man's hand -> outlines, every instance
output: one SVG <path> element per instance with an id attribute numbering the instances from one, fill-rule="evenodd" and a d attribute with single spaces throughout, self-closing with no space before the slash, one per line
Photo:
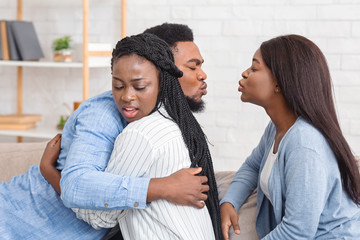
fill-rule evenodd
<path id="1" fill-rule="evenodd" d="M 41 161 L 40 166 L 56 166 L 56 162 L 58 158 L 60 152 L 61 140 L 61 134 L 57 134 L 55 137 L 48 142 L 44 151 Z"/>
<path id="2" fill-rule="evenodd" d="M 199 173 L 203 170 L 199 167 L 200 168 L 190 168 L 182 169 L 174 173 L 167 177 L 161 178 L 154 178 L 150 180 L 147 198 L 147 202 L 149 202 L 160 199 L 164 199 L 171 202 L 175 204 L 184 205 L 190 206 L 198 208 L 203 208 L 205 205 L 204 201 L 207 199 L 207 195 L 205 193 L 209 190 L 209 186 L 205 184 L 208 180 L 206 176 L 194 176 Z"/>
<path id="3" fill-rule="evenodd" d="M 222 229 L 224 240 L 228 240 L 229 238 L 229 230 L 232 225 L 235 233 L 235 234 L 239 235 L 240 233 L 240 228 L 238 222 L 238 216 L 237 212 L 234 208 L 233 205 L 228 202 L 226 202 L 222 204 L 220 209 L 221 213 L 221 217 Z"/>
<path id="4" fill-rule="evenodd" d="M 60 172 L 56 169 L 56 165 L 58 157 L 59 157 L 61 142 L 61 134 L 57 134 L 54 138 L 49 141 L 44 151 L 40 164 L 40 171 L 43 176 L 53 187 L 60 195 L 60 180 L 61 176 Z"/>

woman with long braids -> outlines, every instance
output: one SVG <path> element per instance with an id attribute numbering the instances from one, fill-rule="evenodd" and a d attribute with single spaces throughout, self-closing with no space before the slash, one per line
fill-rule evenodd
<path id="1" fill-rule="evenodd" d="M 299 35 L 288 35 L 278 37 L 262 43 L 259 49 L 254 54 L 251 67 L 243 72 L 238 89 L 242 94 L 240 99 L 244 102 L 249 102 L 263 107 L 271 119 L 259 144 L 238 171 L 221 203 L 222 226 L 224 238 L 228 240 L 228 232 L 230 225 L 238 235 L 241 229 L 237 222 L 237 211 L 251 192 L 257 187 L 258 191 L 257 200 L 258 211 L 256 225 L 259 238 L 268 240 L 291 239 L 360 239 L 360 177 L 356 161 L 341 131 L 334 106 L 330 73 L 324 56 L 321 51 L 313 42 Z"/>
<path id="2" fill-rule="evenodd" d="M 114 149 L 105 172 L 113 173 L 125 176 L 144 176 L 152 178 L 166 176 L 182 168 L 191 166 L 202 167 L 202 174 L 208 177 L 210 190 L 206 202 L 206 207 L 202 209 L 176 205 L 164 200 L 153 201 L 146 209 L 140 210 L 136 209 L 124 210 L 101 211 L 82 209 L 73 209 L 78 217 L 86 221 L 95 228 L 113 227 L 119 222 L 124 239 L 222 239 L 218 195 L 211 158 L 204 133 L 190 110 L 177 78 L 182 76 L 182 72 L 175 66 L 172 53 L 166 42 L 151 34 L 140 34 L 131 37 L 127 37 L 118 42 L 112 56 L 112 85 L 114 98 L 118 109 L 129 124 L 116 140 Z"/>

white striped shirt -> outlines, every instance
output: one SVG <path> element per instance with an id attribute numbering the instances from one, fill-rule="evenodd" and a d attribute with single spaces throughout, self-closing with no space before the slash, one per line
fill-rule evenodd
<path id="1" fill-rule="evenodd" d="M 128 125 L 121 134 L 117 137 L 113 151 L 107 167 L 105 171 L 123 176 L 156 178 L 167 176 L 179 170 L 190 166 L 190 162 L 189 153 L 184 141 L 179 127 L 172 121 L 163 117 L 158 111 Z M 85 220 L 95 228 L 113 227 L 119 222 L 124 239 L 164 239 L 209 240 L 214 239 L 214 234 L 210 217 L 207 208 L 197 209 L 192 207 L 176 205 L 164 200 L 158 200 L 153 202 L 145 209 L 134 209 L 103 211 L 79 209 L 73 209 L 76 213 L 78 218 Z M 167 116 L 165 109 L 161 108 L 161 112 Z"/>

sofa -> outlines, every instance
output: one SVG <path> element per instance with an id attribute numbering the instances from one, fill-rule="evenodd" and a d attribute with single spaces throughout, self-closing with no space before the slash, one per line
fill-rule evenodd
<path id="1" fill-rule="evenodd" d="M 31 166 L 39 163 L 47 142 L 36 142 L 34 143 L 0 143 L 0 182 L 10 180 L 12 176 L 18 175 L 26 172 L 27 169 Z M 239 222 L 241 229 L 241 234 L 237 235 L 231 232 L 230 237 L 231 240 L 256 240 L 258 239 L 255 228 L 256 210 L 256 192 L 254 192 L 248 199 L 239 211 Z M 222 171 L 220 172 L 216 172 L 216 181 L 217 181 L 220 198 L 224 196 L 229 184 L 235 173 L 234 171 Z"/>
<path id="2" fill-rule="evenodd" d="M 45 142 L 39 142 L 35 143 L 0 143 L 0 182 L 10 180 L 11 177 L 20 174 L 25 173 L 28 168 L 33 165 L 38 164 L 47 143 Z M 231 228 L 230 233 L 230 240 L 257 240 L 258 238 L 255 228 L 256 214 L 256 189 L 248 198 L 247 200 L 239 210 L 239 222 L 241 233 L 240 235 L 235 235 Z M 215 173 L 218 189 L 220 199 L 222 199 L 235 173 L 234 171 L 220 171 Z"/>

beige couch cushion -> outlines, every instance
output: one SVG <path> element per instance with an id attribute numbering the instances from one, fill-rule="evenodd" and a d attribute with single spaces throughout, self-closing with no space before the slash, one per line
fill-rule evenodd
<path id="1" fill-rule="evenodd" d="M 237 235 L 234 233 L 232 227 L 230 230 L 230 240 L 258 240 L 258 237 L 256 233 L 256 227 L 255 227 L 257 207 L 256 198 L 256 189 L 248 198 L 239 210 L 238 212 L 239 216 L 239 223 L 241 234 Z M 221 171 L 215 173 L 218 189 L 220 201 L 223 198 L 233 177 L 234 177 L 235 173 L 234 171 Z"/>
<path id="2" fill-rule="evenodd" d="M 29 167 L 39 163 L 47 142 L 41 142 L 37 143 L 23 143 L 19 144 L 13 143 L 0 143 L 0 181 L 9 181 L 12 176 L 18 175 L 26 172 Z"/>

